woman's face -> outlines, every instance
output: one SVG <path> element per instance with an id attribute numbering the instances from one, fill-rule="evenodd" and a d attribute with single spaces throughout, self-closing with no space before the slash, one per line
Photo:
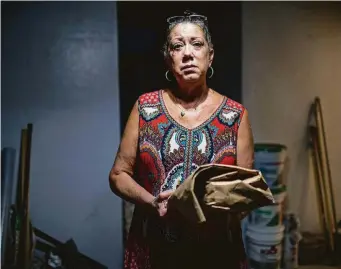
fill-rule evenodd
<path id="1" fill-rule="evenodd" d="M 169 35 L 168 62 L 169 67 L 178 81 L 178 83 L 195 82 L 206 79 L 206 74 L 208 69 L 211 65 L 213 58 L 213 49 L 209 47 L 204 35 L 204 33 L 200 27 L 195 24 L 185 22 L 187 23 L 181 23 L 174 27 Z"/>

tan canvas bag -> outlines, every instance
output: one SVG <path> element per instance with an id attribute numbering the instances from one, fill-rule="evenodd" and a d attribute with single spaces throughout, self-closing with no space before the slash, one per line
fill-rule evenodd
<path id="1" fill-rule="evenodd" d="M 192 223 L 201 223 L 206 222 L 210 212 L 223 211 L 229 211 L 235 213 L 239 213 L 248 212 L 261 207 L 273 204 L 275 202 L 271 192 L 266 183 L 260 171 L 256 170 L 248 169 L 237 166 L 217 164 L 207 164 L 199 167 L 177 188 L 168 201 L 168 208 L 177 211 Z"/>

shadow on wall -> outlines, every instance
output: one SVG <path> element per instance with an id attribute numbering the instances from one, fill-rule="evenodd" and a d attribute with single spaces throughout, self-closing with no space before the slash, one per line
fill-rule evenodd
<path id="1" fill-rule="evenodd" d="M 33 225 L 57 239 L 64 242 L 70 238 L 74 239 L 80 252 L 112 268 L 120 268 L 122 264 L 122 245 L 121 200 L 111 193 L 108 183 L 108 176 L 118 145 L 120 133 L 118 78 L 116 2 L 4 2 L 2 8 L 2 144 L 19 150 L 20 130 L 30 121 L 34 126 L 31 160 L 30 210 Z"/>

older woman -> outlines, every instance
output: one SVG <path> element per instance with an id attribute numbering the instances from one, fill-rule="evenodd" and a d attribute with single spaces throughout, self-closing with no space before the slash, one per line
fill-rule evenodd
<path id="1" fill-rule="evenodd" d="M 126 246 L 124 265 L 125 269 L 206 268 L 244 268 L 246 264 L 239 217 L 234 215 L 227 232 L 221 232 L 227 230 L 223 219 L 205 224 L 204 228 L 192 227 L 178 216 L 167 211 L 167 199 L 171 194 L 198 166 L 208 163 L 228 164 L 251 168 L 253 164 L 253 139 L 247 111 L 242 105 L 208 87 L 206 79 L 213 76 L 212 62 L 215 55 L 206 17 L 188 12 L 181 16 L 168 17 L 167 39 L 164 46 L 164 57 L 169 69 L 166 73 L 167 80 L 175 82 L 173 88 L 159 90 L 143 94 L 137 100 L 128 120 L 114 164 L 110 173 L 110 184 L 112 191 L 124 199 L 135 204 L 135 210 Z"/>

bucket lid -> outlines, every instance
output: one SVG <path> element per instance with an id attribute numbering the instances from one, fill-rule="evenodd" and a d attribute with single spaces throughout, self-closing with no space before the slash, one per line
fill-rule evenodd
<path id="1" fill-rule="evenodd" d="M 270 143 L 257 143 L 254 145 L 254 149 L 257 153 L 257 151 L 276 152 L 280 152 L 287 149 L 287 147 L 286 146 L 282 144 Z"/>

